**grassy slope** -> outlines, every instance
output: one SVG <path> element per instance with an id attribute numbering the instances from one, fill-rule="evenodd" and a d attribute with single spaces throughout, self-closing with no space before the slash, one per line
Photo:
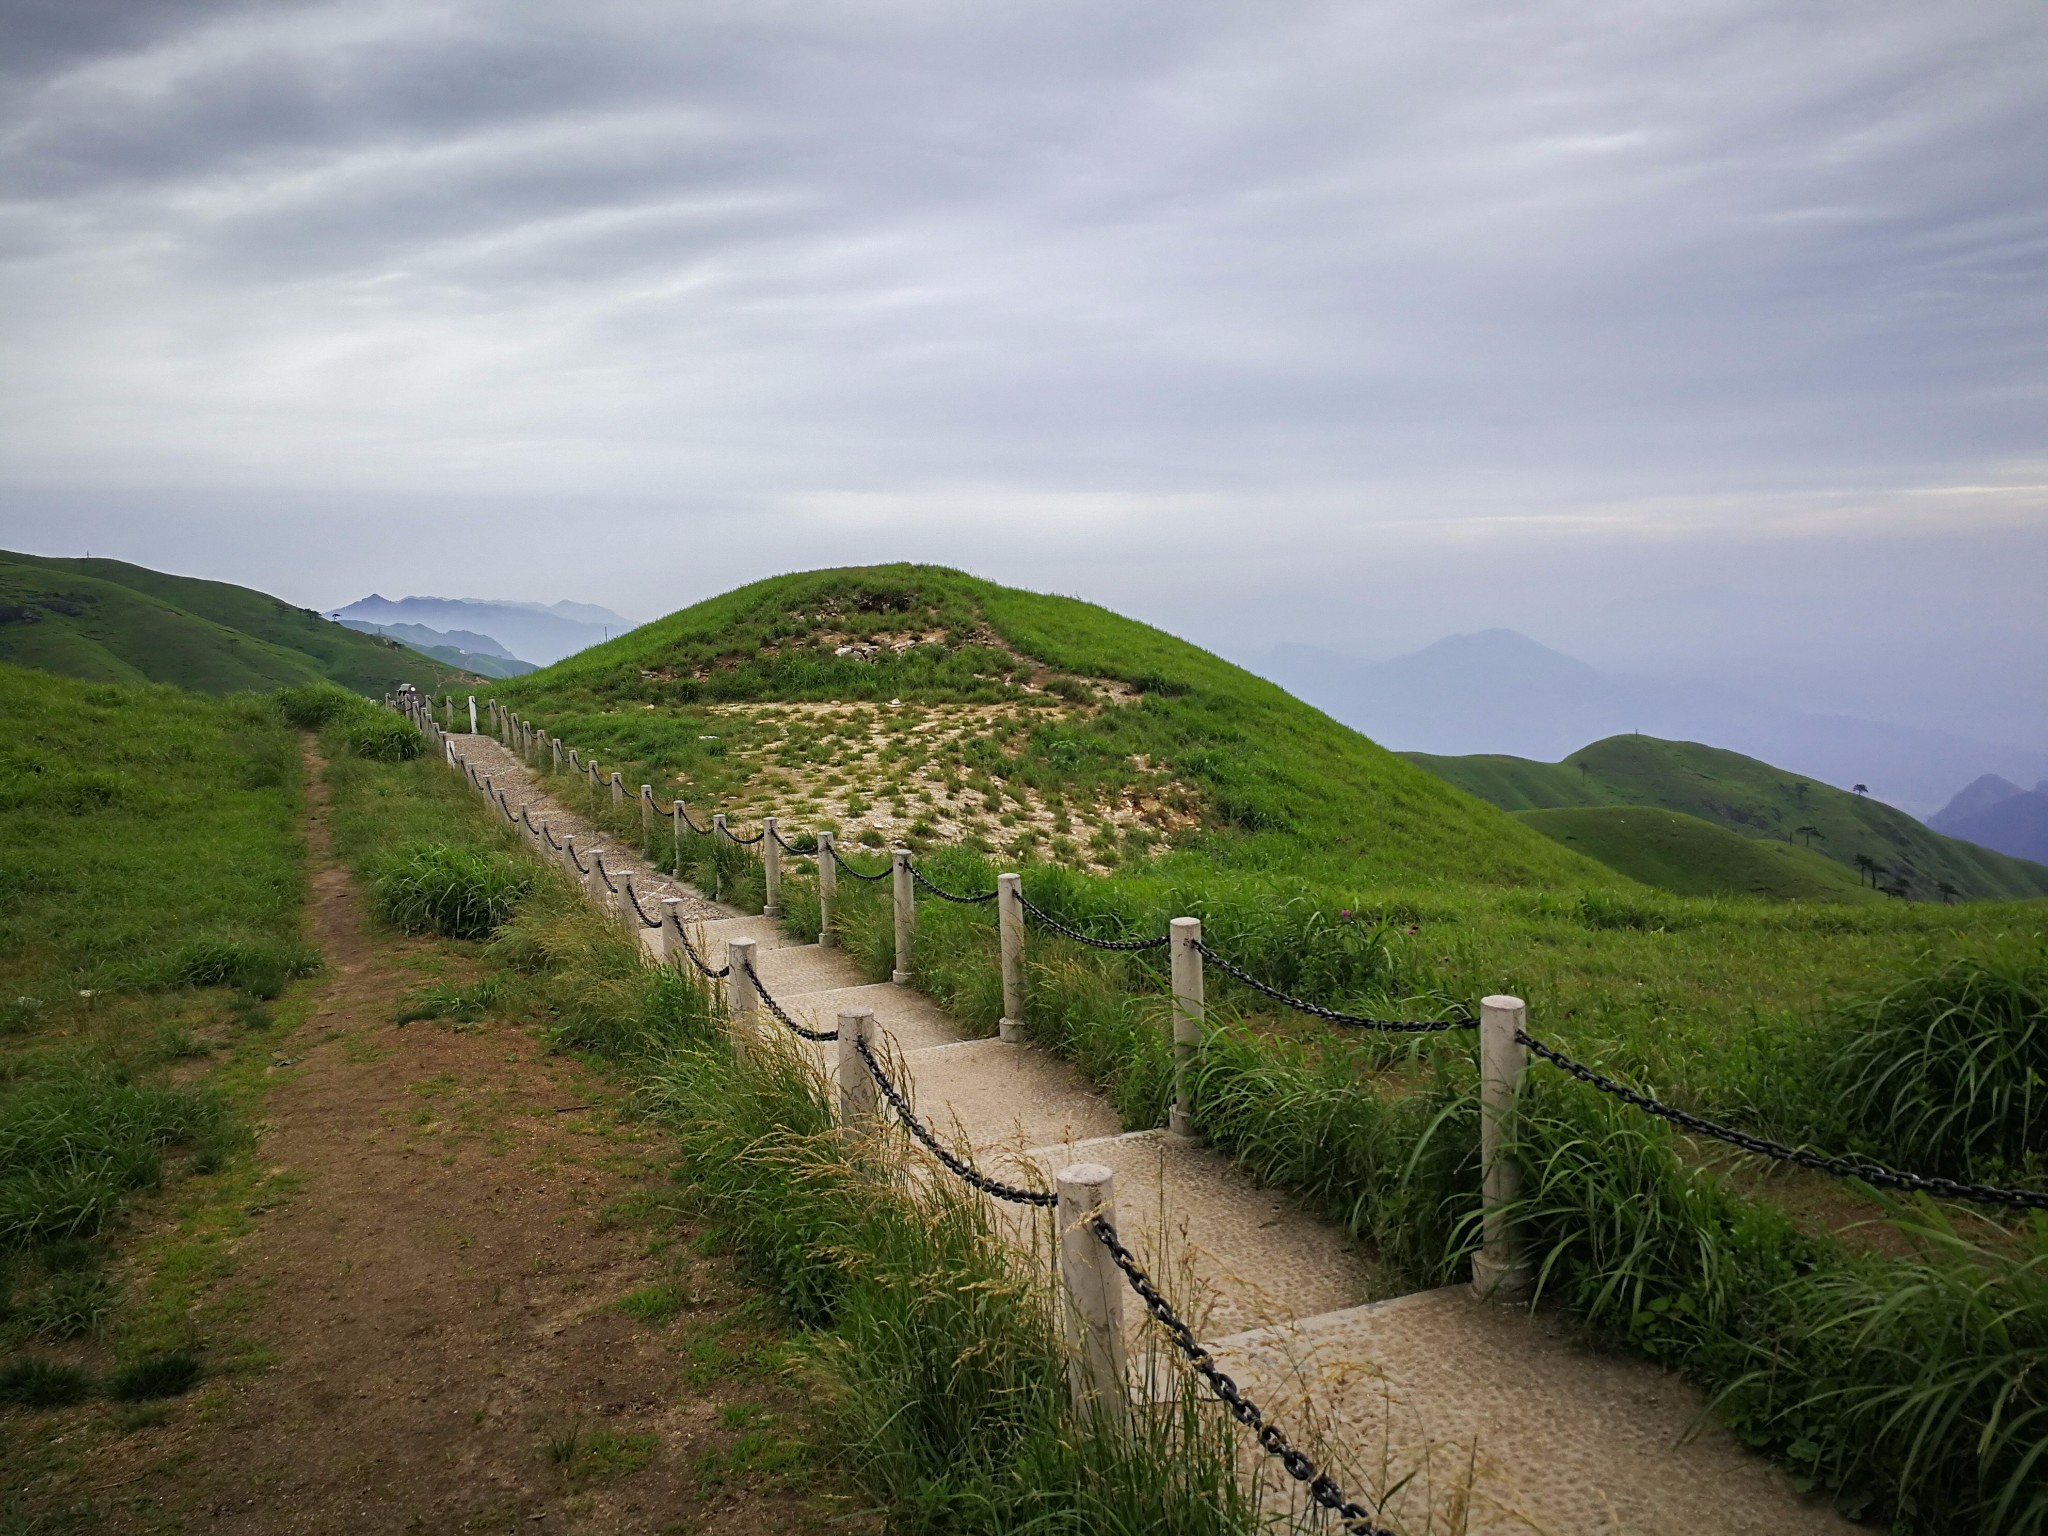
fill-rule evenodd
<path id="1" fill-rule="evenodd" d="M 1117 783 L 1136 755 L 1164 765 L 1201 796 L 1205 835 L 1194 840 L 1207 859 L 1227 866 L 1315 871 L 1348 883 L 1422 890 L 1449 886 L 1612 885 L 1612 875 L 1406 763 L 1263 680 L 1165 633 L 1076 600 L 1017 591 L 939 567 L 902 565 L 807 573 L 765 580 L 703 602 L 495 690 L 516 709 L 541 717 L 578 714 L 586 748 L 626 750 L 654 770 L 688 766 L 698 749 L 693 728 L 660 733 L 641 706 L 672 714 L 715 701 L 854 698 L 933 703 L 1016 700 L 1030 728 L 1008 755 L 1007 773 L 1069 783 Z M 1019 686 L 1032 671 L 986 640 L 991 636 L 1055 674 L 1114 680 L 1138 688 L 1140 699 L 1077 722 L 1050 719 Z M 866 664 L 837 658 L 815 636 L 946 630 L 946 641 Z M 610 743 L 598 712 L 618 711 Z"/>
<path id="2" fill-rule="evenodd" d="M 1601 806 L 1523 811 L 1514 814 L 1525 824 L 1638 881 L 1686 896 L 1754 895 L 1772 898 L 1857 903 L 1881 902 L 1884 896 L 1862 884 L 1849 869 L 1806 847 L 1746 837 L 1684 813 L 1643 806 Z"/>
<path id="3" fill-rule="evenodd" d="M 0 665 L 0 813 L 8 832 L 0 848 L 0 1347 L 97 1373 L 149 1353 L 202 1345 L 225 1350 L 194 1302 L 227 1259 L 222 1231 L 241 1215 L 220 1202 L 253 1198 L 231 1101 L 247 1101 L 284 1030 L 267 1000 L 311 960 L 298 939 L 303 897 L 299 756 L 293 736 L 262 701 L 212 699 L 167 688 L 86 682 Z M 15 1471 L 77 1456 L 80 1443 L 72 1419 L 38 1420 L 7 1448 Z M 176 1179 L 137 1247 L 129 1245 L 120 1210 L 136 1190 Z M 204 1084 L 192 1081 L 199 1057 L 222 1065 Z"/>
<path id="4" fill-rule="evenodd" d="M 324 678 L 366 695 L 380 695 L 402 680 L 428 687 L 449 671 L 397 644 L 361 634 L 253 589 L 164 573 L 109 559 L 71 559 L 0 553 L 0 603 L 37 608 L 37 622 L 0 624 L 0 659 L 43 670 L 107 681 L 151 681 L 212 693 L 295 685 Z"/>
<path id="5" fill-rule="evenodd" d="M 1700 744 L 1619 735 L 1590 745 L 1554 765 L 1501 755 L 1454 757 L 1407 754 L 1411 761 L 1470 793 L 1511 811 L 1625 805 L 1658 807 L 1710 821 L 1750 838 L 1800 838 L 1799 827 L 1817 827 L 1811 846 L 1848 868 L 1858 854 L 1870 856 L 1889 870 L 1911 871 L 1907 886 L 1914 896 L 1932 900 L 1943 880 L 1970 899 L 2025 899 L 2048 894 L 2048 869 L 1938 834 L 1892 807 L 1787 773 L 1755 759 Z"/>

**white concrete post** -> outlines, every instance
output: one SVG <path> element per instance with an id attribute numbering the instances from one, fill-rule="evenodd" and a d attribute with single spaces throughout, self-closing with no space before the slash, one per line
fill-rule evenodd
<path id="1" fill-rule="evenodd" d="M 892 851 L 895 959 L 891 980 L 896 985 L 908 985 L 912 978 L 912 951 L 915 916 L 914 887 L 911 872 L 911 852 L 906 846 L 897 843 Z"/>
<path id="2" fill-rule="evenodd" d="M 1204 975 L 1200 951 L 1201 925 L 1197 918 L 1175 918 L 1170 921 L 1170 940 L 1175 1098 L 1170 1114 L 1169 1134 L 1190 1139 L 1194 1135 L 1193 1080 L 1204 1015 Z"/>
<path id="3" fill-rule="evenodd" d="M 665 897 L 661 899 L 663 922 L 660 932 L 662 963 L 675 965 L 680 972 L 687 963 L 687 957 L 682 954 L 678 937 L 682 932 L 682 897 Z"/>
<path id="4" fill-rule="evenodd" d="M 770 918 L 780 917 L 781 855 L 775 816 L 766 816 L 763 822 L 762 854 L 764 874 L 764 904 L 763 915 Z"/>
<path id="5" fill-rule="evenodd" d="M 598 906 L 603 907 L 602 897 L 604 892 L 603 882 L 597 872 L 598 862 L 602 852 L 602 847 L 594 845 L 582 854 L 587 871 L 582 877 L 587 896 Z"/>
<path id="6" fill-rule="evenodd" d="M 672 934 L 679 929 L 681 898 L 664 896 L 660 901 L 662 925 L 656 930 L 643 930 L 643 941 L 648 947 L 656 965 L 669 965 L 679 958 Z"/>
<path id="7" fill-rule="evenodd" d="M 672 803 L 672 817 L 673 864 L 675 873 L 680 876 L 683 869 L 681 857 L 685 812 L 684 803 L 679 793 Z"/>
<path id="8" fill-rule="evenodd" d="M 651 840 L 655 807 L 652 786 L 643 783 L 640 787 L 641 817 L 644 840 Z"/>
<path id="9" fill-rule="evenodd" d="M 616 807 L 622 806 L 625 799 L 621 772 L 612 770 L 609 780 L 612 804 Z"/>
<path id="10" fill-rule="evenodd" d="M 835 946 L 834 927 L 834 908 L 836 901 L 837 868 L 833 857 L 834 847 L 832 832 L 826 831 L 818 833 L 818 883 L 820 907 L 820 923 L 819 946 L 828 948 Z"/>
<path id="11" fill-rule="evenodd" d="M 478 728 L 477 699 L 471 694 L 468 698 L 469 734 L 477 734 Z"/>
<path id="12" fill-rule="evenodd" d="M 879 1118 L 879 1096 L 876 1082 L 858 1053 L 858 1043 L 867 1043 L 872 1050 L 875 1018 L 873 1009 L 863 1007 L 843 1010 L 838 1014 L 836 1071 L 841 1124 L 849 1130 L 864 1132 L 872 1128 Z"/>
<path id="13" fill-rule="evenodd" d="M 454 721 L 452 696 L 444 696 L 443 705 L 443 727 L 452 731 Z"/>
<path id="14" fill-rule="evenodd" d="M 755 963 L 756 941 L 750 938 L 734 938 L 728 941 L 727 952 L 730 973 L 728 980 L 728 1014 L 733 1021 L 752 1023 L 759 1006 L 758 990 L 750 976 L 749 969 Z"/>
<path id="15" fill-rule="evenodd" d="M 1115 1224 L 1114 1172 L 1106 1165 L 1083 1163 L 1060 1170 L 1056 1176 L 1059 1257 L 1070 1386 L 1076 1405 L 1086 1410 L 1112 1405 L 1122 1407 L 1125 1377 L 1123 1313 L 1124 1278 L 1107 1249 L 1088 1225 L 1096 1214 Z"/>
<path id="16" fill-rule="evenodd" d="M 1526 1026 L 1526 1004 L 1517 997 L 1497 995 L 1482 998 L 1480 1012 L 1480 1071 L 1482 1190 L 1482 1246 L 1473 1259 L 1471 1285 L 1476 1296 L 1502 1302 L 1526 1300 L 1531 1284 L 1530 1266 L 1508 1208 L 1520 1198 L 1521 1169 L 1513 1154 L 1518 1096 L 1528 1051 L 1519 1038 Z"/>
<path id="17" fill-rule="evenodd" d="M 999 1021 L 999 1038 L 1008 1041 L 1021 1040 L 1024 1003 L 1022 967 L 1024 916 L 1021 900 L 1021 876 L 1016 873 L 1002 873 L 997 876 L 997 902 L 1002 994 L 1002 1015 Z"/>
<path id="18" fill-rule="evenodd" d="M 555 773 L 560 773 L 563 768 L 563 747 L 559 738 L 550 738 L 552 757 L 552 768 Z"/>
<path id="19" fill-rule="evenodd" d="M 722 887 L 723 863 L 719 856 L 728 837 L 725 813 L 715 813 L 713 817 L 714 889 L 712 895 L 714 900 L 722 899 Z"/>

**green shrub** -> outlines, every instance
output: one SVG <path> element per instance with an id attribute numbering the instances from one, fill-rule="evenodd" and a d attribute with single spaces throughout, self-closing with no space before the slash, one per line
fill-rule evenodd
<path id="1" fill-rule="evenodd" d="M 415 845 L 388 860 L 375 877 L 373 887 L 377 909 L 383 917 L 408 933 L 438 932 L 457 939 L 484 939 L 504 923 L 537 882 L 537 868 L 526 859 L 440 843 Z"/>
<path id="2" fill-rule="evenodd" d="M 297 687 L 280 689 L 271 696 L 276 709 L 288 723 L 301 729 L 315 730 L 373 709 L 371 702 L 348 690 L 330 683 L 314 683 Z"/>
<path id="3" fill-rule="evenodd" d="M 90 1390 L 90 1378 L 79 1368 L 31 1356 L 0 1365 L 0 1402 L 34 1408 L 66 1406 L 83 1400 Z"/>
<path id="4" fill-rule="evenodd" d="M 186 941 L 167 953 L 144 964 L 145 980 L 160 986 L 230 987 L 260 999 L 276 998 L 289 980 L 316 972 L 323 962 L 318 950 L 300 943 L 265 943 L 209 935 Z"/>
<path id="5" fill-rule="evenodd" d="M 69 1057 L 16 1087 L 0 1104 L 0 1248 L 98 1232 L 117 1209 L 126 1191 L 154 1184 L 160 1176 L 162 1148 L 219 1134 L 225 1118 L 224 1105 L 211 1091 L 134 1083 L 109 1068 Z"/>
<path id="6" fill-rule="evenodd" d="M 426 739 L 409 721 L 394 712 L 378 710 L 352 722 L 346 728 L 346 739 L 350 750 L 360 757 L 377 762 L 398 762 L 412 760 L 422 756 Z"/>
<path id="7" fill-rule="evenodd" d="M 180 1395 L 196 1384 L 203 1373 L 198 1358 L 186 1351 L 176 1350 L 142 1356 L 118 1369 L 108 1382 L 108 1395 L 122 1401 L 139 1401 Z"/>
<path id="8" fill-rule="evenodd" d="M 2048 1149 L 2048 947 L 2037 942 L 1916 960 L 1888 987 L 1839 1007 L 1839 1097 L 1852 1123 L 1886 1156 L 1918 1171 L 1966 1179 L 2040 1170 Z"/>

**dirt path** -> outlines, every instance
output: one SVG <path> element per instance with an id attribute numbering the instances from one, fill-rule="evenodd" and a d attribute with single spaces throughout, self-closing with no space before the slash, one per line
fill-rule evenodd
<path id="1" fill-rule="evenodd" d="M 128 1450 L 112 1529 L 244 1532 L 708 1532 L 821 1530 L 848 1510 L 808 1492 L 792 1390 L 763 1360 L 779 1340 L 723 1261 L 698 1254 L 659 1169 L 660 1147 L 606 1108 L 607 1088 L 513 1025 L 392 1024 L 406 991 L 460 963 L 435 944 L 369 932 L 354 885 L 329 852 L 323 784 L 314 773 L 310 819 L 314 933 L 329 962 L 316 1005 L 270 1095 L 259 1155 L 299 1183 L 287 1202 L 264 1216 L 240 1253 L 238 1279 L 255 1298 L 245 1324 L 274 1362 Z"/>

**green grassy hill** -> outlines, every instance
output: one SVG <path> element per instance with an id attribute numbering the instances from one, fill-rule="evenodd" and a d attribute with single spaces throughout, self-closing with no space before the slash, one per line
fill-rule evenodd
<path id="1" fill-rule="evenodd" d="M 95 681 L 164 683 L 208 694 L 267 689 L 325 679 L 369 696 L 381 695 L 403 680 L 428 688 L 457 675 L 389 639 L 361 634 L 266 594 L 229 584 L 171 575 L 114 560 L 53 558 L 0 552 L 0 661 Z"/>
<path id="2" fill-rule="evenodd" d="M 1785 772 L 1751 757 L 1702 745 L 1640 736 L 1620 736 L 1598 741 L 1553 765 L 1498 754 L 1457 757 L 1405 754 L 1411 761 L 1462 789 L 1511 812 L 1611 806 L 1655 807 L 1701 819 L 1750 839 L 1807 845 L 1859 877 L 1858 855 L 1876 862 L 1883 884 L 1901 886 L 1915 898 L 2024 899 L 2048 894 L 2048 869 L 1939 834 L 1890 806 Z M 1624 853 L 1612 834 L 1601 841 L 1623 870 L 1651 856 L 1647 849 Z"/>
<path id="3" fill-rule="evenodd" d="M 853 701 L 873 710 L 885 795 L 931 825 L 959 813 L 960 799 L 986 800 L 989 836 L 1005 842 L 1030 817 L 1094 831 L 1094 854 L 1162 838 L 1226 865 L 1320 876 L 1350 884 L 1408 888 L 1615 884 L 1610 872 L 1446 785 L 1256 676 L 1169 635 L 1081 601 L 1014 590 L 936 566 L 894 565 L 773 577 L 690 607 L 528 676 L 496 685 L 496 696 L 588 749 L 629 760 L 691 792 L 773 797 L 780 776 L 828 781 L 844 771 L 844 718 L 824 727 L 758 704 Z"/>
<path id="4" fill-rule="evenodd" d="M 1746 837 L 1682 812 L 1639 806 L 1602 806 L 1514 812 L 1519 820 L 1568 847 L 1636 880 L 1685 896 L 1750 895 L 1779 899 L 1865 903 L 1883 902 L 1883 893 L 1870 888 L 1850 869 L 1804 846 Z"/>

